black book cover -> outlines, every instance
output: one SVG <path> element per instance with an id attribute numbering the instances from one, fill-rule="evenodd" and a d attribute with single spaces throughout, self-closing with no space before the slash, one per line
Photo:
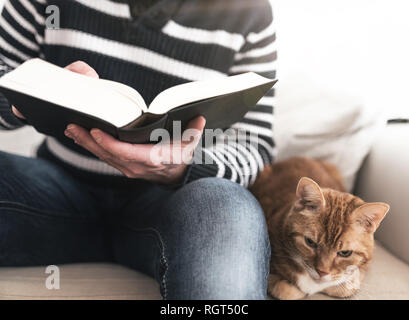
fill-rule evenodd
<path id="1" fill-rule="evenodd" d="M 12 104 L 25 116 L 27 123 L 33 126 L 39 132 L 51 136 L 60 136 L 69 123 L 77 124 L 89 130 L 97 128 L 124 142 L 135 143 L 149 143 L 152 131 L 161 127 L 172 133 L 173 121 L 181 121 L 183 130 L 189 121 L 199 116 L 204 116 L 207 120 L 206 129 L 227 128 L 234 123 L 241 121 L 245 115 L 274 85 L 278 81 L 274 80 L 265 84 L 245 90 L 200 101 L 178 107 L 163 115 L 156 115 L 147 113 L 136 119 L 130 119 L 130 123 L 124 127 L 118 128 L 108 122 L 96 117 L 80 112 L 16 91 L 5 88 L 0 86 L 0 90 L 8 100 Z"/>

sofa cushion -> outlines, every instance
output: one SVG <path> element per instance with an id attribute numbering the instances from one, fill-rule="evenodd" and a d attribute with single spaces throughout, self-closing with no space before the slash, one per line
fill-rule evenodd
<path id="1" fill-rule="evenodd" d="M 110 299 L 160 299 L 158 286 L 154 280 L 140 273 L 121 266 L 110 264 L 74 264 L 60 267 L 60 290 L 48 290 L 45 285 L 46 278 L 50 275 L 45 274 L 45 267 L 21 268 L 0 268 L 0 299 L 99 299 L 103 300 Z M 351 299 L 409 299 L 409 266 L 399 260 L 378 245 L 375 254 L 374 261 L 362 286 L 361 292 Z M 315 295 L 308 299 L 330 299 L 324 295 Z"/>
<path id="2" fill-rule="evenodd" d="M 97 263 L 99 264 L 77 264 L 60 266 L 60 290 L 48 290 L 45 285 L 46 279 L 50 275 L 45 273 L 45 267 L 13 268 L 0 268 L 0 299 L 15 300 L 23 299 L 48 300 L 52 299 L 61 300 L 70 300 L 74 299 L 85 300 L 146 300 L 161 299 L 158 286 L 154 280 L 140 273 L 118 265 Z"/>
<path id="3" fill-rule="evenodd" d="M 278 108 L 276 126 L 276 138 L 278 149 L 278 161 L 295 156 L 302 156 L 326 161 L 336 165 L 342 175 L 346 189 L 352 192 L 356 175 L 376 138 L 384 124 L 383 120 L 370 112 L 361 105 L 355 104 L 339 97 L 328 95 L 313 101 L 306 101 L 300 105 L 292 105 L 282 109 Z"/>
<path id="4" fill-rule="evenodd" d="M 293 156 L 304 156 L 328 161 L 337 166 L 343 177 L 348 190 L 352 190 L 356 174 L 383 124 L 381 106 L 373 104 L 373 92 L 366 90 L 367 78 L 367 70 L 364 66 L 368 58 L 364 40 L 367 36 L 366 24 L 362 22 L 362 17 L 373 6 L 367 1 L 355 0 L 352 11 L 344 2 L 320 0 L 309 1 L 301 0 L 273 0 L 277 34 L 278 58 L 277 62 L 278 80 L 276 102 L 275 134 L 278 150 L 278 158 L 283 159 Z"/>
<path id="5" fill-rule="evenodd" d="M 408 235 L 409 225 L 409 216 L 408 212 L 409 202 L 407 195 L 407 190 L 409 190 L 409 173 L 408 169 L 409 157 L 409 149 L 404 147 L 405 141 L 409 141 L 409 124 L 405 123 L 401 124 L 392 124 L 387 126 L 380 137 L 376 142 L 360 171 L 356 187 L 356 194 L 369 202 L 383 201 L 389 204 L 391 209 L 381 224 L 375 235 L 376 239 L 381 243 L 389 250 L 404 261 L 409 262 L 409 239 Z"/>

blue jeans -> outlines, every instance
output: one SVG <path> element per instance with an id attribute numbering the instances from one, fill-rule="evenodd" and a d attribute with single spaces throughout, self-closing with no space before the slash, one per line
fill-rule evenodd
<path id="1" fill-rule="evenodd" d="M 159 282 L 163 299 L 265 299 L 270 255 L 269 242 L 263 213 L 256 199 L 244 188 L 227 180 L 212 178 L 201 179 L 175 190 L 147 182 L 131 188 L 104 187 L 79 181 L 53 163 L 40 159 L 32 159 L 0 152 L 0 266 L 26 266 L 92 262 L 115 262 L 145 273 L 153 277 Z"/>

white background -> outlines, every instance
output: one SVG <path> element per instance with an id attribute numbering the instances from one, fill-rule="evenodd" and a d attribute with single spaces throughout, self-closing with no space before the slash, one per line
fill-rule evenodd
<path id="1" fill-rule="evenodd" d="M 409 116 L 408 78 L 409 74 L 409 0 L 272 0 L 275 15 L 279 49 L 278 76 L 282 80 L 282 85 L 286 86 L 286 80 L 290 78 L 293 85 L 295 77 L 299 78 L 298 84 L 304 81 L 313 83 L 315 88 L 319 88 L 323 91 L 337 91 L 357 98 L 368 107 L 382 109 L 390 116 Z M 289 90 L 285 90 L 286 96 L 282 97 L 278 91 L 280 99 L 286 101 L 294 98 L 288 96 Z"/>

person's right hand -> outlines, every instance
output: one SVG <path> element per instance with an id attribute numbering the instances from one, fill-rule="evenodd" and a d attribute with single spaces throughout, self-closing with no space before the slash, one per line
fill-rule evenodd
<path id="1" fill-rule="evenodd" d="M 95 78 L 99 78 L 99 76 L 95 70 L 86 63 L 82 61 L 77 61 L 65 67 L 65 69 L 87 76 Z M 18 109 L 13 106 L 12 107 L 12 111 L 16 117 L 20 118 L 21 119 L 25 119 L 25 118 L 18 110 Z"/>

